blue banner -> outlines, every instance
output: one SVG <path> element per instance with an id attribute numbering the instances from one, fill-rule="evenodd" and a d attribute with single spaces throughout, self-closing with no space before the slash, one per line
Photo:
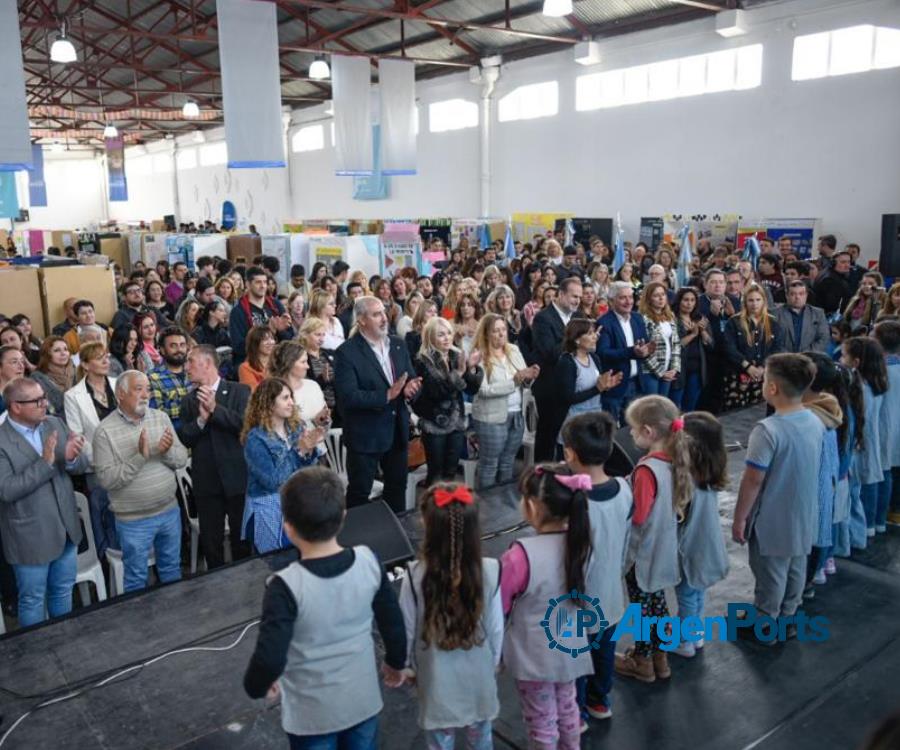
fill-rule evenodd
<path id="1" fill-rule="evenodd" d="M 232 230 L 236 226 L 237 220 L 236 209 L 234 203 L 231 201 L 227 200 L 223 202 L 221 228 L 224 230 Z"/>
<path id="2" fill-rule="evenodd" d="M 368 176 L 355 176 L 353 180 L 353 200 L 380 200 L 388 198 L 389 188 L 389 180 L 383 172 L 381 167 L 380 126 L 376 124 L 372 128 L 373 152 L 373 173 Z"/>
<path id="3" fill-rule="evenodd" d="M 36 143 L 32 145 L 32 156 L 33 166 L 29 173 L 29 185 L 30 207 L 45 207 L 48 205 L 45 179 L 44 174 L 43 150 L 41 145 Z"/>
<path id="4" fill-rule="evenodd" d="M 19 207 L 16 186 L 16 173 L 11 171 L 0 171 L 0 218 L 5 218 L 16 220 L 19 214 Z"/>
<path id="5" fill-rule="evenodd" d="M 124 142 L 122 136 L 114 138 L 105 139 L 108 171 L 109 193 L 109 201 L 114 202 L 123 202 L 128 200 L 128 194 L 124 160 Z"/>

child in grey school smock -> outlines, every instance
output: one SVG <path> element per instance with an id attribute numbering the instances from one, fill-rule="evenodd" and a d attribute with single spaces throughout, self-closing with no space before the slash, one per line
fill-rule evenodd
<path id="1" fill-rule="evenodd" d="M 483 591 L 483 607 L 479 630 L 479 642 L 470 649 L 443 650 L 435 644 L 424 645 L 423 636 L 424 605 L 422 584 L 425 568 L 421 561 L 410 562 L 408 575 L 403 581 L 400 597 L 400 606 L 403 613 L 409 650 L 408 667 L 414 672 L 419 703 L 418 721 L 423 730 L 455 729 L 492 721 L 499 712 L 495 671 L 500 662 L 504 627 L 499 584 L 499 561 L 485 557 L 482 561 Z"/>

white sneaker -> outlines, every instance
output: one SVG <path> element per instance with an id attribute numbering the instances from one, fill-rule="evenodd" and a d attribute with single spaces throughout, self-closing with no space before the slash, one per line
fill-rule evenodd
<path id="1" fill-rule="evenodd" d="M 866 532 L 866 536 L 869 538 L 874 537 L 876 532 L 874 528 L 867 528 Z"/>
<path id="2" fill-rule="evenodd" d="M 814 584 L 819 585 L 826 583 L 826 574 L 824 569 L 819 569 L 815 574 L 812 580 Z"/>
<path id="3" fill-rule="evenodd" d="M 695 650 L 702 650 L 705 644 L 705 640 L 701 638 L 696 641 L 691 645 L 693 645 Z"/>
<path id="4" fill-rule="evenodd" d="M 691 642 L 683 641 L 671 652 L 684 658 L 691 658 L 695 656 L 695 644 Z"/>
<path id="5" fill-rule="evenodd" d="M 886 531 L 886 525 L 876 525 L 875 530 L 878 533 L 885 533 Z"/>

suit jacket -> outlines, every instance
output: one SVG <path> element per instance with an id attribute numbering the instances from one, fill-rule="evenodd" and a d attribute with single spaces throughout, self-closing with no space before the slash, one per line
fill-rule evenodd
<path id="1" fill-rule="evenodd" d="M 551 305 L 537 313 L 532 323 L 530 340 L 528 344 L 531 354 L 530 361 L 539 365 L 541 370 L 531 389 L 536 397 L 543 399 L 552 396 L 555 391 L 555 368 L 562 354 L 562 348 L 565 326 L 555 306 Z M 585 316 L 577 310 L 569 320 Z"/>
<path id="2" fill-rule="evenodd" d="M 67 538 L 77 545 L 83 537 L 71 480 L 66 472 L 83 473 L 88 467 L 88 461 L 83 452 L 70 468 L 66 469 L 65 446 L 70 431 L 59 418 L 48 416 L 41 427 L 42 442 L 55 430 L 58 436 L 55 464 L 51 467 L 7 421 L 0 425 L 0 527 L 6 560 L 11 564 L 42 565 L 53 561 L 62 554 Z"/>
<path id="3" fill-rule="evenodd" d="M 335 351 L 335 384 L 336 405 L 342 417 L 344 440 L 348 448 L 360 453 L 379 454 L 385 453 L 393 446 L 399 447 L 408 445 L 409 412 L 402 393 L 391 402 L 387 403 L 387 391 L 391 386 L 375 354 L 362 334 L 358 333 L 350 338 Z M 410 379 L 417 377 L 405 344 L 399 337 L 389 336 L 391 361 L 395 379 L 406 373 Z"/>
<path id="4" fill-rule="evenodd" d="M 830 328 L 822 309 L 807 304 L 803 310 L 800 341 L 798 347 L 794 335 L 795 331 L 792 313 L 786 305 L 776 308 L 773 315 L 781 328 L 784 345 L 784 351 L 791 352 L 797 351 L 802 353 L 808 351 L 826 352 L 830 341 Z"/>
<path id="5" fill-rule="evenodd" d="M 244 495 L 247 484 L 247 469 L 244 456 L 244 450 L 239 439 L 251 393 L 249 386 L 221 379 L 215 393 L 216 408 L 209 421 L 201 429 L 197 421 L 200 413 L 198 394 L 193 389 L 181 401 L 181 417 L 180 424 L 176 431 L 181 442 L 192 451 L 192 485 L 196 495 Z"/>
<path id="6" fill-rule="evenodd" d="M 636 360 L 634 356 L 633 346 L 629 346 L 626 340 L 624 331 L 615 312 L 611 310 L 598 319 L 597 323 L 601 327 L 597 349 L 606 368 L 623 374 L 623 380 L 618 386 L 606 392 L 609 397 L 614 398 L 625 395 L 630 375 L 632 360 Z M 644 319 L 642 315 L 632 310 L 630 314 L 630 319 L 634 342 L 641 340 L 648 341 L 648 335 Z M 637 374 L 641 372 L 641 363 L 637 361 Z"/>
<path id="7" fill-rule="evenodd" d="M 65 393 L 64 399 L 66 419 L 69 428 L 74 432 L 84 435 L 86 441 L 82 451 L 88 462 L 88 471 L 93 471 L 93 448 L 92 444 L 94 433 L 100 423 L 92 398 L 88 390 L 86 378 L 83 379 Z M 114 391 L 116 379 L 108 376 L 109 383 Z"/>

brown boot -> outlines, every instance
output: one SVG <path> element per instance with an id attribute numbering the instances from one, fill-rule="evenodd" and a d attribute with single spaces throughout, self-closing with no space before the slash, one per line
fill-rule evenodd
<path id="1" fill-rule="evenodd" d="M 652 658 L 653 667 L 656 677 L 660 679 L 667 679 L 671 677 L 671 670 L 668 662 L 667 653 L 663 651 L 654 651 Z"/>
<path id="2" fill-rule="evenodd" d="M 653 661 L 650 657 L 636 655 L 633 649 L 629 649 L 624 655 L 620 654 L 615 654 L 615 671 L 622 676 L 631 677 L 646 683 L 653 683 L 656 678 Z"/>

